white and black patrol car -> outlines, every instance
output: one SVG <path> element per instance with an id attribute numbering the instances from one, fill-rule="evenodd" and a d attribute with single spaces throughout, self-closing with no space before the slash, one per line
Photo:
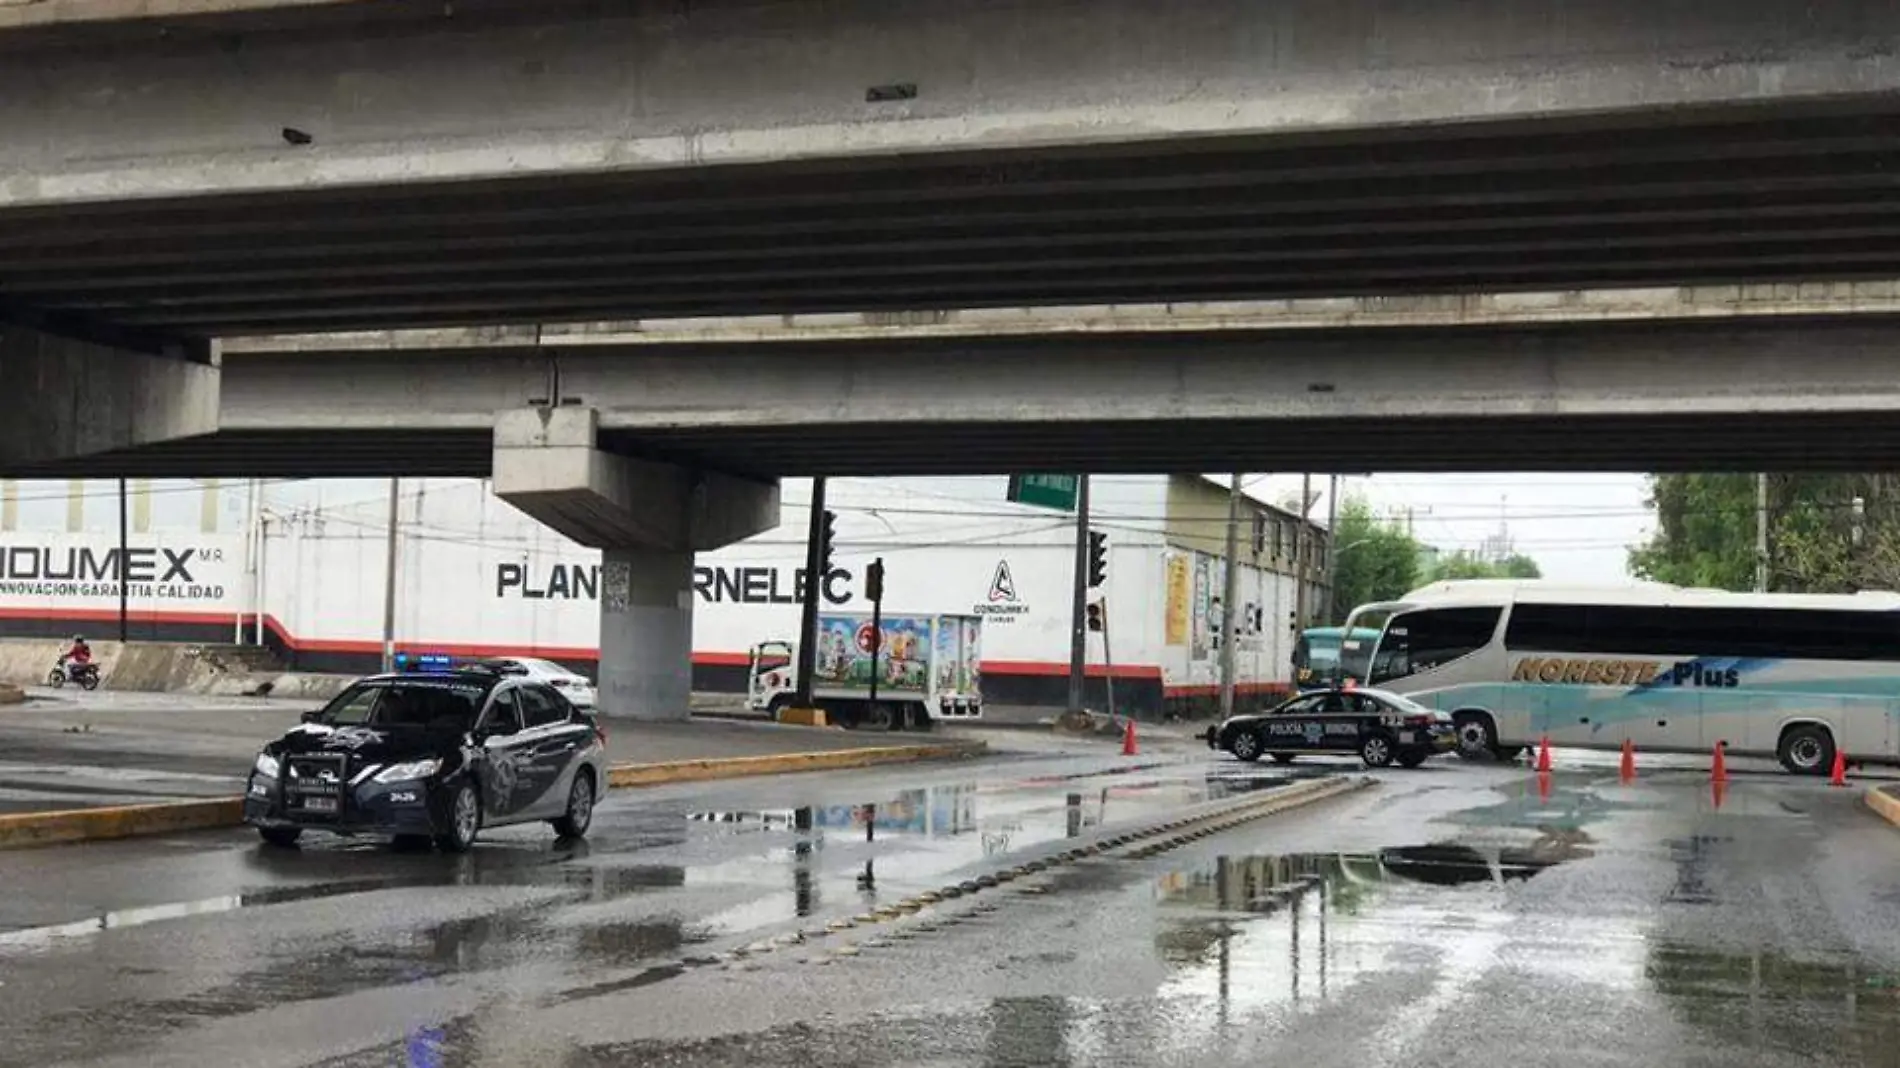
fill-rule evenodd
<path id="1" fill-rule="evenodd" d="M 1395 761 L 1406 768 L 1418 767 L 1428 756 L 1453 750 L 1457 743 L 1452 717 L 1425 707 L 1399 695 L 1371 688 L 1329 688 L 1301 694 L 1265 712 L 1234 716 L 1208 729 L 1204 737 L 1211 748 L 1224 750 L 1249 763 L 1267 755 L 1284 764 L 1305 753 L 1356 753 L 1370 767 L 1386 767 Z"/>
<path id="2" fill-rule="evenodd" d="M 596 799 L 608 783 L 604 735 L 590 714 L 577 710 L 550 686 L 531 678 L 476 667 L 372 676 L 360 680 L 259 752 L 249 776 L 243 814 L 270 845 L 289 846 L 308 830 L 435 842 L 444 850 L 459 852 L 469 849 L 482 827 L 546 820 L 564 837 L 580 837 L 588 830 Z"/>

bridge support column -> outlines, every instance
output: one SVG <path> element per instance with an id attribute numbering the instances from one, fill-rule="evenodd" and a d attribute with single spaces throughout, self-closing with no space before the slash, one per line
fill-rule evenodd
<path id="1" fill-rule="evenodd" d="M 694 553 L 723 546 L 778 525 L 779 486 L 620 456 L 597 448 L 598 415 L 593 409 L 562 407 L 503 412 L 497 424 L 493 471 L 493 488 L 499 497 L 574 541 L 603 550 L 600 584 L 599 710 L 606 715 L 645 719 L 684 719 L 688 716 L 691 682 Z"/>
<path id="2" fill-rule="evenodd" d="M 207 363 L 115 348 L 0 322 L 0 426 L 0 471 L 217 431 L 219 415 L 220 369 Z"/>

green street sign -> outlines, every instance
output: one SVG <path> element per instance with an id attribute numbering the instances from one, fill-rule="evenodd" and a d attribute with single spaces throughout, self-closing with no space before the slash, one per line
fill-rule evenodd
<path id="1" fill-rule="evenodd" d="M 1079 475 L 1040 474 L 1010 476 L 1008 484 L 1007 499 L 1012 502 L 1072 512 L 1076 509 L 1079 487 Z"/>

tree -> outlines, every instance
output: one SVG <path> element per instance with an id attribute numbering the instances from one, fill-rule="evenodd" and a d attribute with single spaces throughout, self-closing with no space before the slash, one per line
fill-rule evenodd
<path id="1" fill-rule="evenodd" d="M 1498 566 L 1502 573 L 1502 577 L 1522 579 L 1542 579 L 1541 567 L 1535 560 L 1525 555 L 1514 553 L 1504 559 Z"/>
<path id="2" fill-rule="evenodd" d="M 1500 561 L 1487 560 L 1468 551 L 1461 550 L 1440 558 L 1429 576 L 1428 581 L 1504 578 L 1534 579 L 1541 577 L 1541 570 L 1534 560 L 1521 554 L 1514 554 Z"/>
<path id="3" fill-rule="evenodd" d="M 1777 475 L 1768 479 L 1769 590 L 1780 592 L 1850 592 L 1858 589 L 1900 589 L 1900 484 L 1885 475 Z M 1650 502 L 1656 512 L 1657 530 L 1648 542 L 1629 551 L 1630 569 L 1640 577 L 1682 585 L 1749 590 L 1755 583 L 1757 526 L 1756 476 L 1745 473 L 1652 476 Z"/>
<path id="4" fill-rule="evenodd" d="M 1740 590 L 1752 589 L 1755 569 L 1755 481 L 1752 475 L 1712 474 L 1652 476 L 1648 503 L 1656 515 L 1657 530 L 1648 543 L 1632 549 L 1628 558 L 1631 572 L 1641 578 L 1680 585 Z"/>
<path id="5" fill-rule="evenodd" d="M 1395 598 L 1419 586 L 1419 544 L 1397 523 L 1378 518 L 1364 499 L 1343 500 L 1332 533 L 1334 549 L 1334 597 L 1329 615 L 1339 623 L 1358 605 Z"/>

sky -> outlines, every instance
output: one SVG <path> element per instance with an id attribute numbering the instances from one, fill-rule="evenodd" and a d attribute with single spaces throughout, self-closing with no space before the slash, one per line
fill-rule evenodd
<path id="1" fill-rule="evenodd" d="M 1654 525 L 1646 504 L 1646 479 L 1641 474 L 1485 473 L 1467 475 L 1425 474 L 1356 476 L 1342 480 L 1341 498 L 1364 497 L 1379 511 L 1397 513 L 1411 508 L 1415 537 L 1444 551 L 1475 549 L 1504 523 L 1517 551 L 1536 559 L 1545 577 L 1581 583 L 1616 583 L 1628 581 L 1627 547 L 1647 539 Z M 1302 477 L 1295 475 L 1250 476 L 1249 492 L 1280 505 L 1297 501 Z M 1321 494 L 1311 514 L 1324 520 L 1326 476 L 1313 476 L 1313 488 Z"/>

